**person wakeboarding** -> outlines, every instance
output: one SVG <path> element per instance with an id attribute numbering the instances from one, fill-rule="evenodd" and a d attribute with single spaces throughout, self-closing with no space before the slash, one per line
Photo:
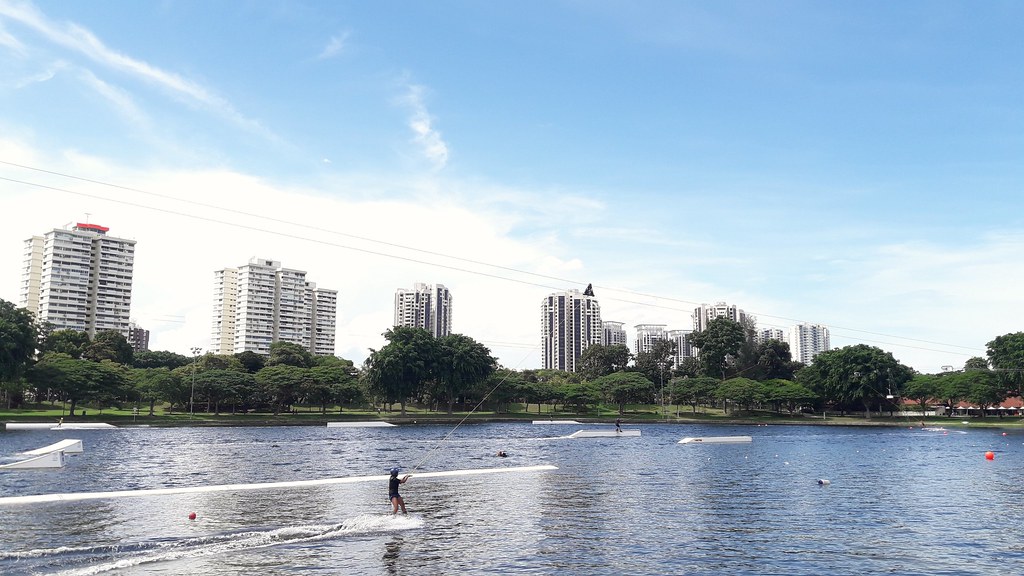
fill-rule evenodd
<path id="1" fill-rule="evenodd" d="M 614 430 L 618 433 L 622 432 L 621 426 L 621 422 L 622 422 L 621 418 L 617 418 L 615 421 L 615 426 L 616 430 Z"/>
<path id="2" fill-rule="evenodd" d="M 406 507 L 403 499 L 399 492 L 399 486 L 407 482 L 411 475 L 407 474 L 400 478 L 398 476 L 400 469 L 396 467 L 390 470 L 391 475 L 389 482 L 389 500 L 393 507 L 393 515 L 397 514 L 400 507 L 403 514 L 407 514 Z"/>

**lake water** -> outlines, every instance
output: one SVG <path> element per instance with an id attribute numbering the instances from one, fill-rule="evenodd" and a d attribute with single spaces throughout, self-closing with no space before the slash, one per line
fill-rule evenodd
<path id="1" fill-rule="evenodd" d="M 642 437 L 567 439 L 570 432 L 607 425 L 494 424 L 416 425 L 387 428 L 128 428 L 109 430 L 0 432 L 0 460 L 68 438 L 82 438 L 86 450 L 57 471 L 0 471 L 0 497 L 50 493 L 126 490 L 378 475 L 397 464 L 415 475 L 402 489 L 411 515 L 390 518 L 386 481 L 282 489 L 117 498 L 64 503 L 0 505 L 0 574 L 266 575 L 353 574 L 834 574 L 1016 574 L 1024 564 L 1024 434 L 981 429 L 941 432 L 905 428 L 782 426 L 760 427 L 650 424 L 623 427 L 642 430 Z M 557 465 L 554 471 L 416 479 L 416 472 L 538 465 Z M 753 443 L 737 445 L 678 445 L 683 436 L 751 435 Z"/>

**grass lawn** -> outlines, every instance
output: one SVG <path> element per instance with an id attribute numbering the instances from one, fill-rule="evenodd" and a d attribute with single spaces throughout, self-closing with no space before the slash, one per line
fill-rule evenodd
<path id="1" fill-rule="evenodd" d="M 601 405 L 582 413 L 571 410 L 553 410 L 552 405 L 536 405 L 510 404 L 507 411 L 479 410 L 454 410 L 450 416 L 445 410 L 434 411 L 424 407 L 407 405 L 404 418 L 396 404 L 391 411 L 380 412 L 370 407 L 330 407 L 324 414 L 318 406 L 295 406 L 293 412 L 275 415 L 271 413 L 231 414 L 229 410 L 218 415 L 205 412 L 205 405 L 197 405 L 195 414 L 178 411 L 170 412 L 168 405 L 158 405 L 151 417 L 147 406 L 140 407 L 136 413 L 132 407 L 100 409 L 92 406 L 79 406 L 73 418 L 59 405 L 41 404 L 19 409 L 0 409 L 0 422 L 56 422 L 63 417 L 67 421 L 108 422 L 117 425 L 189 426 L 246 425 L 323 425 L 328 421 L 363 420 L 384 420 L 394 422 L 508 421 L 531 421 L 535 419 L 573 419 L 583 422 L 612 422 L 619 417 L 617 405 Z M 770 424 L 907 426 L 916 428 L 924 422 L 925 426 L 1024 428 L 1023 418 L 974 417 L 967 419 L 959 417 L 893 417 L 873 415 L 869 420 L 860 415 L 851 416 L 787 414 L 764 411 L 743 411 L 724 413 L 720 408 L 698 407 L 695 413 L 690 406 L 626 405 L 622 417 L 626 423 L 686 423 L 766 425 Z"/>

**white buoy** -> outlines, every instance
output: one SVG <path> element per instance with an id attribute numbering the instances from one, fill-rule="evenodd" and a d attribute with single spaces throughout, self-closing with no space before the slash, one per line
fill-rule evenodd
<path id="1" fill-rule="evenodd" d="M 831 484 L 830 480 L 826 479 L 818 479 L 817 482 L 818 484 L 823 486 L 827 486 Z"/>

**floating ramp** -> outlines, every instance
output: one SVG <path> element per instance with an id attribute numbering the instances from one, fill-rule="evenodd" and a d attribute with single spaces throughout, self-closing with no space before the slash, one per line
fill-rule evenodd
<path id="1" fill-rule="evenodd" d="M 533 420 L 533 425 L 544 425 L 548 424 L 553 425 L 578 425 L 582 423 L 574 420 Z"/>
<path id="2" fill-rule="evenodd" d="M 752 442 L 752 436 L 719 436 L 717 437 L 687 437 L 682 439 L 677 443 L 682 444 L 725 444 L 748 443 Z"/>
<path id="3" fill-rule="evenodd" d="M 85 422 L 79 423 L 69 423 L 65 422 L 60 424 L 50 423 L 6 423 L 6 430 L 78 430 L 89 429 L 113 429 L 118 427 L 111 424 L 105 423 L 89 423 Z"/>
<path id="4" fill-rule="evenodd" d="M 355 428 L 378 427 L 394 427 L 397 425 L 384 421 L 356 421 L 352 422 L 327 422 L 327 428 Z"/>
<path id="5" fill-rule="evenodd" d="M 28 456 L 38 456 L 54 452 L 61 451 L 67 454 L 76 454 L 83 453 L 83 448 L 82 441 L 77 439 L 66 439 L 51 445 L 41 448 L 24 452 L 21 454 Z"/>
<path id="6" fill-rule="evenodd" d="M 617 432 L 613 430 L 580 430 L 568 436 L 571 438 L 589 438 L 612 437 L 641 437 L 641 430 L 624 430 Z"/>
<path id="7" fill-rule="evenodd" d="M 45 454 L 24 460 L 2 465 L 0 465 L 0 469 L 6 470 L 13 469 L 52 469 L 64 467 L 65 461 L 64 451 L 54 451 Z"/>

